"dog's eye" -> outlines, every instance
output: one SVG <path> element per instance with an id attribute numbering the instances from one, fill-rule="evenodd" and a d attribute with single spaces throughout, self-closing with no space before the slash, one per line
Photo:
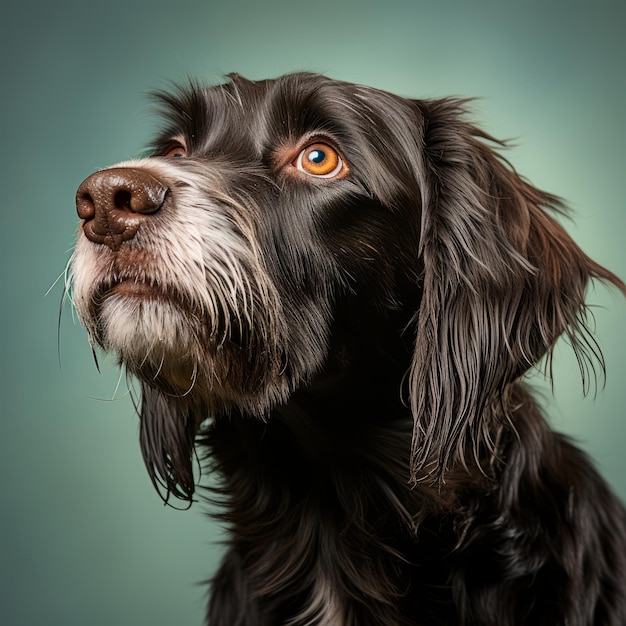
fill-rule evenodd
<path id="1" fill-rule="evenodd" d="M 163 152 L 162 156 L 166 157 L 175 158 L 182 158 L 187 156 L 186 148 L 182 145 L 177 143 L 170 146 Z"/>
<path id="2" fill-rule="evenodd" d="M 344 162 L 336 150 L 328 144 L 319 142 L 311 144 L 301 151 L 294 163 L 295 167 L 299 170 L 307 174 L 320 178 L 333 178 L 342 173 L 345 169 Z"/>

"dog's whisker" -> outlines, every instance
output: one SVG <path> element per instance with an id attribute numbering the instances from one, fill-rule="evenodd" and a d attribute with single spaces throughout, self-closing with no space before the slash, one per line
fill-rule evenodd
<path id="1" fill-rule="evenodd" d="M 68 279 L 67 275 L 69 271 L 69 267 L 71 260 L 70 258 L 67 263 L 65 268 L 54 281 L 50 287 L 47 290 L 44 295 L 46 298 L 50 293 L 57 285 L 63 279 L 64 289 L 64 296 L 67 295 L 69 296 Z"/>
<path id="2" fill-rule="evenodd" d="M 125 370 L 121 369 L 120 370 L 117 382 L 112 395 L 111 400 L 113 400 L 117 399 L 117 396 L 122 379 L 124 375 L 124 371 Z"/>

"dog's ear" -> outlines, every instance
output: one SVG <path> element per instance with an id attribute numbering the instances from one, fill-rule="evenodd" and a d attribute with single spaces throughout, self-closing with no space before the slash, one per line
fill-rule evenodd
<path id="1" fill-rule="evenodd" d="M 152 482 L 164 501 L 168 502 L 170 493 L 180 499 L 191 503 L 195 487 L 193 469 L 194 442 L 196 431 L 196 422 L 189 408 L 183 403 L 159 390 L 142 383 L 142 398 L 140 410 L 140 442 L 142 454 Z"/>
<path id="2" fill-rule="evenodd" d="M 506 387 L 552 350 L 559 335 L 567 335 L 584 372 L 598 363 L 603 367 L 601 355 L 586 324 L 589 312 L 583 300 L 589 280 L 597 277 L 625 289 L 621 280 L 586 256 L 549 212 L 564 213 L 561 201 L 524 181 L 490 146 L 498 143 L 465 121 L 465 103 L 454 99 L 416 103 L 425 118 L 423 145 L 422 202 L 420 256 L 423 267 L 423 294 L 417 320 L 416 348 L 410 375 L 410 394 L 414 420 L 411 479 L 444 479 L 445 470 L 459 464 L 467 466 L 489 449 L 494 427 L 485 416 L 490 403 L 501 401 Z"/>

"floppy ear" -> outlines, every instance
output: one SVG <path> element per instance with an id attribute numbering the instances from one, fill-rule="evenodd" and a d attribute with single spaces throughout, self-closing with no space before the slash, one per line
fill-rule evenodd
<path id="1" fill-rule="evenodd" d="M 526 183 L 488 144 L 498 143 L 465 121 L 465 103 L 457 99 L 418 103 L 425 117 L 424 160 L 420 254 L 423 265 L 423 296 L 418 314 L 416 348 L 410 375 L 410 392 L 414 424 L 411 480 L 442 479 L 447 469 L 460 463 L 466 466 L 490 448 L 494 425 L 488 421 L 486 408 L 493 402 L 504 402 L 504 389 L 550 352 L 559 336 L 565 333 L 575 350 L 584 375 L 597 362 L 603 367 L 601 354 L 586 324 L 588 313 L 584 298 L 589 279 L 599 278 L 626 290 L 620 279 L 587 257 L 548 212 L 565 212 L 560 200 Z"/>
<path id="2" fill-rule="evenodd" d="M 192 463 L 193 459 L 196 424 L 189 408 L 177 398 L 166 395 L 161 391 L 142 383 L 142 399 L 140 413 L 140 444 L 143 457 L 153 485 L 167 504 L 170 494 L 191 504 L 195 487 Z M 161 492 L 162 487 L 165 491 L 165 496 Z"/>

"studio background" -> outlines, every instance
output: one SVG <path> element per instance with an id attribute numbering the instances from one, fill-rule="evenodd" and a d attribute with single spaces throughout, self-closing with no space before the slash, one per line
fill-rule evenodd
<path id="1" fill-rule="evenodd" d="M 207 586 L 198 584 L 210 576 L 222 552 L 220 527 L 206 518 L 207 507 L 199 503 L 186 512 L 164 507 L 152 487 L 139 455 L 137 419 L 126 386 L 110 360 L 102 359 L 98 374 L 84 333 L 66 305 L 56 332 L 63 278 L 53 287 L 69 258 L 77 222 L 74 206 L 75 188 L 93 170 L 140 154 L 156 128 L 146 93 L 191 75 L 215 83 L 231 70 L 256 79 L 296 70 L 311 70 L 415 97 L 478 96 L 475 119 L 494 136 L 516 140 L 507 155 L 519 171 L 538 186 L 566 198 L 576 213 L 568 229 L 588 254 L 626 279 L 625 154 L 626 69 L 625 8 L 624 2 L 434 2 L 388 0 L 377 2 L 180 1 L 32 2 L 5 2 L 0 12 L 1 45 L 0 266 L 2 284 L 0 314 L 0 624 L 11 626 L 50 624 L 63 626 L 200 625 Z M 607 361 L 607 387 L 583 399 L 576 360 L 567 346 L 557 351 L 554 401 L 540 374 L 533 379 L 544 388 L 555 427 L 573 435 L 592 456 L 620 496 L 626 499 L 626 380 L 625 301 L 599 286 L 588 298 L 596 304 L 597 336 Z"/>

